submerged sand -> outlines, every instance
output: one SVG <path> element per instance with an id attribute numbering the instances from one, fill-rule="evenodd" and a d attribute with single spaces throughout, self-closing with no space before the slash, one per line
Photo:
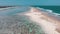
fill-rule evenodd
<path id="1" fill-rule="evenodd" d="M 40 25 L 45 32 L 47 34 L 60 34 L 59 31 L 60 33 L 60 21 L 57 17 L 53 16 L 49 16 L 48 14 L 44 13 L 41 11 L 35 8 L 32 8 L 31 11 L 30 11 L 24 14 L 27 16 L 29 16 L 30 20 L 31 20 L 35 22 Z"/>

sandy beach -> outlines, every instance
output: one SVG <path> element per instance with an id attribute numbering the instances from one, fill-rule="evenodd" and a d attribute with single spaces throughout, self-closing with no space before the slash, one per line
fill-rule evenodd
<path id="1" fill-rule="evenodd" d="M 40 10 L 33 8 L 32 7 L 31 11 L 30 11 L 24 14 L 27 16 L 29 16 L 30 20 L 34 21 L 35 22 L 40 25 L 46 34 L 60 34 L 60 20 L 58 19 L 54 16 L 49 16 L 44 13 L 43 14 Z"/>

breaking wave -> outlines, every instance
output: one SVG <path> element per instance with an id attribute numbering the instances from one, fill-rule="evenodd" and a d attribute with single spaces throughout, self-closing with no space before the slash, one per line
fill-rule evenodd
<path id="1" fill-rule="evenodd" d="M 1 11 L 0 14 L 1 15 L 9 15 L 18 13 L 23 12 L 24 12 L 31 9 L 32 8 L 36 8 L 42 11 L 47 12 L 48 12 L 55 15 L 60 16 L 60 14 L 59 13 L 55 13 L 53 10 L 41 8 L 39 7 L 21 7 L 23 8 L 19 7 L 20 8 L 16 7 L 11 7 L 13 8 L 7 8 L 7 11 L 6 9 L 6 8 L 5 8 L 1 10 L 0 11 Z"/>
<path id="2" fill-rule="evenodd" d="M 36 7 L 36 8 L 41 10 L 42 11 L 48 12 L 57 16 L 60 16 L 60 14 L 58 13 L 53 12 L 53 10 L 41 8 L 40 7 Z"/>

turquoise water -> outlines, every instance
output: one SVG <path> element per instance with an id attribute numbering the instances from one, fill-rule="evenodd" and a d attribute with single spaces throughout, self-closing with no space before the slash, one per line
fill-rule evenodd
<path id="1" fill-rule="evenodd" d="M 3 32 L 0 32 L 6 34 L 4 32 L 6 32 L 8 30 L 8 31 L 12 31 L 13 32 L 13 34 L 16 34 L 17 33 L 18 34 L 18 33 L 21 34 L 22 33 L 22 34 L 27 34 L 28 33 L 28 34 L 45 34 L 45 32 L 42 30 L 41 26 L 39 26 L 38 24 L 35 23 L 36 23 L 30 20 L 30 19 L 29 20 L 27 16 L 24 16 L 24 15 L 13 15 L 13 14 L 16 14 L 17 13 L 16 11 L 14 12 L 13 10 L 12 15 L 10 11 L 5 13 L 4 12 L 1 12 L 4 13 L 3 16 L 0 16 L 0 31 L 3 31 Z M 22 13 L 18 11 L 19 13 Z M 5 17 L 4 15 L 6 15 Z M 10 14 L 9 13 L 10 13 Z M 9 15 L 9 16 L 8 15 Z M 8 34 L 8 33 L 7 34 Z"/>
<path id="2" fill-rule="evenodd" d="M 28 19 L 28 18 L 23 15 L 21 17 L 20 15 L 16 15 L 17 13 L 21 13 L 27 11 L 30 9 L 29 7 L 14 7 L 14 8 L 6 9 L 6 10 L 0 10 L 0 21 L 1 23 L 0 24 L 1 27 L 3 25 L 4 29 L 8 28 L 9 29 L 9 26 L 11 26 L 12 29 L 12 26 L 13 26 L 14 30 L 16 30 L 16 29 L 19 30 L 20 28 L 23 28 L 20 30 L 25 31 L 25 29 L 31 34 L 31 32 L 33 32 L 36 31 L 36 33 L 35 34 L 46 34 L 43 32 L 42 28 L 38 25 Z M 42 8 L 53 10 L 53 12 L 55 12 L 55 13 L 60 13 L 59 11 L 60 11 L 59 7 L 53 7 L 53 6 L 36 6 Z M 1 21 L 3 21 L 2 23 Z M 15 24 L 17 24 L 16 26 Z M 13 26 L 14 24 L 15 26 Z M 3 29 L 3 28 L 0 28 Z M 10 15 L 12 15 L 10 16 Z M 22 26 L 24 26 L 22 27 Z M 26 29 L 26 28 L 28 28 Z M 21 27 L 20 26 L 21 26 Z M 38 27 L 39 26 L 39 27 Z M 40 28 L 39 27 L 40 27 Z M 25 28 L 25 29 L 24 28 Z M 23 30 L 24 29 L 24 30 Z M 28 30 L 27 29 L 28 29 Z M 4 31 L 5 31 L 5 30 Z M 24 34 L 25 34 L 25 33 Z"/>
<path id="3" fill-rule="evenodd" d="M 4 15 L 2 16 L 7 15 L 13 15 L 19 13 L 24 12 L 30 9 L 31 8 L 27 7 L 23 6 L 25 7 L 16 7 L 5 10 L 0 11 L 0 15 Z M 33 6 L 35 7 L 44 8 L 45 9 L 49 9 L 53 11 L 55 13 L 56 13 L 60 14 L 60 6 Z"/>
<path id="4" fill-rule="evenodd" d="M 24 12 L 30 9 L 29 7 L 12 7 L 14 8 L 9 8 L 5 10 L 0 10 L 0 16 L 11 15 L 13 15 L 19 13 Z"/>

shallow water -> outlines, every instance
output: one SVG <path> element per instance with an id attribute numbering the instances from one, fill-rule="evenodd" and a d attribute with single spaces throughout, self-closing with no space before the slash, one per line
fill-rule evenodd
<path id="1" fill-rule="evenodd" d="M 23 13 L 24 12 L 26 12 L 30 10 L 32 8 L 28 7 L 12 7 L 4 10 L 0 10 L 0 33 L 5 34 L 5 33 L 9 34 L 7 33 L 11 34 L 9 33 L 14 34 L 20 34 L 18 33 L 22 34 L 45 34 L 41 27 L 42 26 L 40 26 L 34 22 L 30 20 L 29 19 L 28 17 L 23 15 Z M 46 14 L 49 13 L 48 15 L 51 16 L 56 15 L 55 13 L 54 15 L 52 10 L 49 11 L 47 8 L 47 10 L 43 8 L 44 9 L 42 9 L 38 7 L 40 9 L 44 12 L 42 13 L 46 13 Z M 18 15 L 21 14 L 22 14 L 22 15 Z M 47 11 L 48 11 L 49 12 L 47 12 Z M 59 16 L 59 18 L 60 18 L 60 17 Z M 25 33 L 23 33 L 23 32 L 24 32 Z M 27 32 L 28 33 L 26 33 L 26 32 Z"/>
<path id="2" fill-rule="evenodd" d="M 13 14 L 24 12 L 30 9 L 29 7 L 13 7 L 9 8 L 5 10 L 0 10 L 0 14 L 1 16 L 10 15 L 15 15 Z"/>
<path id="3" fill-rule="evenodd" d="M 5 10 L 0 10 L 0 34 L 45 34 L 41 27 L 42 26 L 40 26 L 36 24 L 34 24 L 36 23 L 30 20 L 29 19 L 27 16 L 22 15 L 18 15 L 18 13 L 22 13 L 29 10 L 31 8 L 27 7 L 12 7 L 14 8 L 10 8 Z"/>

